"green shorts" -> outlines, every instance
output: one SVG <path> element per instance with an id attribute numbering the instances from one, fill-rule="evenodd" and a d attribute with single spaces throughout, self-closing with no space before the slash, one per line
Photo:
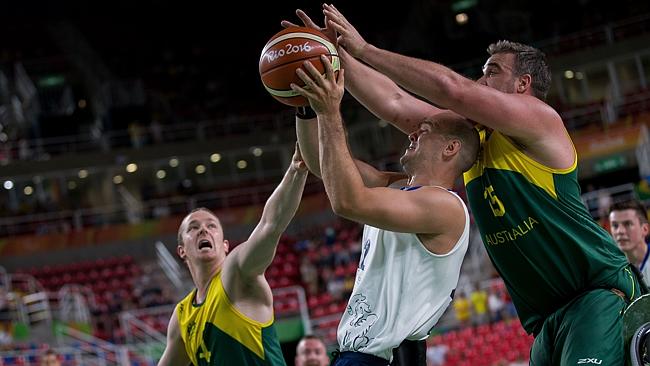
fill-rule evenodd
<path id="1" fill-rule="evenodd" d="M 623 312 L 628 303 L 624 298 L 605 288 L 599 288 L 585 292 L 549 316 L 544 322 L 539 334 L 535 337 L 530 356 L 530 365 L 538 366 L 563 365 L 600 365 L 604 366 L 619 365 L 625 365 L 627 354 L 624 343 L 623 332 Z M 639 296 L 639 283 L 627 267 L 615 281 L 617 286 L 611 286 L 620 290 L 630 299 L 634 299 Z"/>

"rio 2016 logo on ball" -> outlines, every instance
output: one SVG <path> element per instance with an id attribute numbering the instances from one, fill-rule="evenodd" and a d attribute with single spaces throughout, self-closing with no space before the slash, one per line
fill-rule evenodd
<path id="1" fill-rule="evenodd" d="M 259 71 L 264 87 L 277 100 L 287 105 L 294 106 L 306 106 L 310 103 L 303 97 L 290 88 L 291 83 L 304 87 L 304 83 L 296 74 L 296 69 L 302 66 L 304 61 L 309 61 L 324 75 L 325 70 L 319 56 L 326 55 L 332 64 L 334 71 L 338 71 L 340 67 L 340 61 L 334 44 L 320 31 L 305 27 L 289 27 L 273 35 L 262 50 L 259 62 Z"/>

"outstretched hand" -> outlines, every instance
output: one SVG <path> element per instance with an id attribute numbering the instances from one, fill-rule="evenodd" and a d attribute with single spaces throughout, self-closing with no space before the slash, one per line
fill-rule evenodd
<path id="1" fill-rule="evenodd" d="M 349 54 L 356 58 L 360 57 L 364 49 L 368 44 L 355 28 L 334 5 L 328 4 L 323 4 L 323 11 L 328 27 L 329 27 L 339 34 L 337 40 L 338 44 L 347 50 Z"/>
<path id="2" fill-rule="evenodd" d="M 323 28 L 317 24 L 301 9 L 297 9 L 296 14 L 302 22 L 305 27 L 311 28 L 319 31 L 323 33 L 332 43 L 336 45 L 337 38 L 335 30 L 331 27 L 329 27 L 327 17 L 325 17 Z M 287 20 L 281 20 L 281 26 L 285 28 L 290 27 L 299 26 L 294 23 Z"/>
<path id="3" fill-rule="evenodd" d="M 334 73 L 332 64 L 325 54 L 319 57 L 325 69 L 325 73 L 323 76 L 310 61 L 305 61 L 303 66 L 307 73 L 301 68 L 296 69 L 296 73 L 305 84 L 304 88 L 292 83 L 291 88 L 309 100 L 311 107 L 317 114 L 338 112 L 340 108 L 340 104 L 345 91 L 344 84 L 344 70 L 340 69 L 337 74 Z"/>

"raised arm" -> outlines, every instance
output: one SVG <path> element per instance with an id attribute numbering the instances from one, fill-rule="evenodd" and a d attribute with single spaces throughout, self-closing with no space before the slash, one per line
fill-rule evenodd
<path id="1" fill-rule="evenodd" d="M 308 171 L 301 157 L 297 144 L 291 163 L 282 180 L 266 202 L 260 221 L 246 241 L 238 246 L 232 251 L 229 266 L 235 266 L 239 275 L 244 279 L 263 275 L 265 271 L 273 260 L 280 237 L 285 230 L 297 211 L 303 193 Z"/>
<path id="2" fill-rule="evenodd" d="M 415 130 L 423 120 L 443 111 L 429 103 L 417 98 L 398 86 L 395 82 L 385 75 L 364 64 L 350 55 L 344 48 L 339 47 L 339 55 L 346 72 L 345 87 L 361 104 L 378 117 L 389 122 L 407 135 Z"/>
<path id="3" fill-rule="evenodd" d="M 321 172 L 319 158 L 318 124 L 316 117 L 305 119 L 296 116 L 296 131 L 300 148 L 304 161 L 311 172 L 321 179 Z M 357 159 L 353 159 L 365 185 L 369 187 L 385 187 L 390 185 L 397 181 L 402 180 L 407 178 L 406 174 L 401 172 L 396 172 L 380 171 L 371 165 L 362 161 Z"/>
<path id="4" fill-rule="evenodd" d="M 293 85 L 292 88 L 310 99 L 310 103 L 318 115 L 318 134 L 320 145 L 319 152 L 324 184 L 333 209 L 337 214 L 352 220 L 393 231 L 426 234 L 442 234 L 451 231 L 458 232 L 459 228 L 464 222 L 458 223 L 457 216 L 464 213 L 460 201 L 446 190 L 430 187 L 411 192 L 382 187 L 369 188 L 365 185 L 348 149 L 345 131 L 339 109 L 342 96 L 344 92 L 344 69 L 339 71 L 338 78 L 334 75 L 331 65 L 327 59 L 323 59 L 327 71 L 324 77 L 311 65 L 304 65 L 310 74 L 298 70 L 298 74 L 309 89 Z"/>
<path id="5" fill-rule="evenodd" d="M 409 90 L 443 107 L 454 111 L 472 120 L 524 142 L 531 142 L 542 139 L 550 133 L 564 133 L 563 123 L 557 112 L 537 98 L 529 95 L 509 93 L 505 93 L 469 79 L 440 64 L 424 60 L 408 57 L 369 45 L 364 50 L 360 57 Z"/>
<path id="6" fill-rule="evenodd" d="M 345 87 L 357 100 L 376 116 L 391 123 L 407 135 L 415 130 L 422 121 L 441 111 L 440 109 L 411 95 L 386 76 L 362 63 L 347 53 L 345 49 L 339 48 L 339 55 L 347 74 Z M 327 17 L 325 17 L 325 25 L 322 27 L 317 24 L 303 11 L 299 9 L 295 13 L 305 26 L 321 31 L 325 34 L 336 44 L 336 35 L 333 28 L 328 26 Z M 285 27 L 297 25 L 284 19 L 280 24 Z M 305 159 L 311 171 L 316 174 L 312 167 L 308 158 Z"/>
<path id="7" fill-rule="evenodd" d="M 190 364 L 190 360 L 186 352 L 180 332 L 180 328 L 176 309 L 175 308 L 169 322 L 167 332 L 167 343 L 164 351 L 157 365 L 160 366 L 182 366 Z"/>
<path id="8" fill-rule="evenodd" d="M 367 63 L 406 89 L 425 98 L 441 108 L 449 109 L 472 120 L 502 133 L 508 136 L 524 147 L 525 151 L 540 162 L 556 168 L 565 168 L 573 163 L 575 156 L 572 144 L 560 117 L 552 108 L 534 96 L 517 93 L 505 93 L 469 79 L 440 64 L 402 55 L 378 48 L 366 42 L 357 31 L 334 6 L 325 4 L 323 8 L 325 16 L 329 19 L 329 25 L 341 34 L 338 39 L 339 45 L 346 49 L 351 55 Z"/>

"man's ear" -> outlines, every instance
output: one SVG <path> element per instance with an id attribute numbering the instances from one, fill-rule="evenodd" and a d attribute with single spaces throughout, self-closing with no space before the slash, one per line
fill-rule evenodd
<path id="1" fill-rule="evenodd" d="M 456 154 L 460 151 L 461 145 L 462 145 L 460 140 L 456 139 L 451 139 L 447 144 L 445 148 L 444 153 L 446 156 L 450 157 Z"/>
<path id="2" fill-rule="evenodd" d="M 229 241 L 227 240 L 222 241 L 224 242 L 224 245 L 225 253 L 228 253 L 229 251 Z"/>
<path id="3" fill-rule="evenodd" d="M 518 82 L 516 87 L 517 89 L 517 93 L 522 94 L 532 87 L 532 78 L 530 74 L 523 74 L 518 78 Z"/>
<path id="4" fill-rule="evenodd" d="M 186 258 L 186 256 L 184 246 L 180 245 L 177 245 L 176 252 L 177 250 L 177 255 L 178 255 L 180 259 L 184 261 Z"/>

